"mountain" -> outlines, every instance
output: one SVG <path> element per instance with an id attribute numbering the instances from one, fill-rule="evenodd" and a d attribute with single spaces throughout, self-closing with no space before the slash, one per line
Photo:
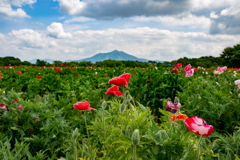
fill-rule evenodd
<path id="1" fill-rule="evenodd" d="M 101 61 L 104 61 L 109 59 L 119 61 L 131 61 L 146 62 L 150 61 L 161 62 L 161 63 L 164 61 L 153 60 L 149 60 L 142 58 L 138 58 L 129 54 L 126 53 L 122 51 L 114 50 L 114 51 L 107 53 L 99 53 L 91 57 L 79 60 L 68 60 L 64 62 L 69 62 L 73 61 L 77 62 L 88 61 L 92 61 L 90 62 L 94 63 Z M 56 60 L 48 59 L 41 59 L 39 60 L 43 60 L 51 64 L 53 64 L 53 60 L 54 61 Z M 37 60 L 38 59 L 32 59 L 34 60 L 29 60 L 30 63 L 35 64 Z"/>
<path id="2" fill-rule="evenodd" d="M 75 60 L 78 62 L 87 61 L 92 61 L 90 62 L 95 63 L 99 61 L 104 61 L 109 59 L 118 61 L 122 60 L 120 61 L 135 61 L 144 62 L 148 62 L 149 60 L 142 58 L 138 58 L 129 54 L 126 53 L 122 51 L 114 50 L 114 51 L 107 53 L 100 53 L 93 56 L 92 57 L 79 60 Z M 155 61 L 158 62 L 163 62 L 161 61 Z"/>

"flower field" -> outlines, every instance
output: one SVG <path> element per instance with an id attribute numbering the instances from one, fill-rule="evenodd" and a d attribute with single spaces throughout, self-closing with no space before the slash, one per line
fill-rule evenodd
<path id="1" fill-rule="evenodd" d="M 125 160 L 153 160 L 157 159 L 176 160 L 210 159 L 223 160 L 239 160 L 240 154 L 240 68 L 228 68 L 224 66 L 215 68 L 194 68 L 190 65 L 184 66 L 180 63 L 172 68 L 162 68 L 151 65 L 146 68 L 102 67 L 71 67 L 67 63 L 57 66 L 45 66 L 41 67 L 31 66 L 10 66 L 0 67 L 0 158 L 4 160 L 58 160 L 93 160 L 97 159 L 106 160 L 120 159 Z"/>

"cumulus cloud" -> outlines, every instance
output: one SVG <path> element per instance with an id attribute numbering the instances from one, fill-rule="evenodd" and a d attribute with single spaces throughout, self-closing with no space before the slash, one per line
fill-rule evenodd
<path id="1" fill-rule="evenodd" d="M 213 11 L 210 13 L 210 18 L 216 19 L 220 17 Z"/>
<path id="2" fill-rule="evenodd" d="M 122 29 L 92 30 L 80 31 L 71 32 L 72 38 L 68 39 L 58 39 L 48 36 L 43 32 L 28 29 L 20 30 L 14 30 L 8 34 L 4 34 L 4 38 L 0 39 L 1 54 L 14 56 L 24 60 L 28 60 L 36 58 L 47 58 L 64 61 L 69 59 L 73 60 L 77 60 L 93 56 L 98 53 L 104 53 L 116 50 L 122 51 L 140 58 L 145 58 L 151 60 L 161 60 L 168 61 L 175 60 L 184 56 L 189 58 L 205 56 L 219 56 L 225 47 L 234 45 L 239 43 L 240 36 L 224 35 L 212 35 L 201 32 L 190 32 L 186 33 L 182 32 L 176 32 L 154 28 L 144 27 L 138 27 L 140 28 Z M 66 58 L 66 52 L 68 56 Z"/>
<path id="3" fill-rule="evenodd" d="M 145 15 L 146 16 L 167 15 L 171 15 L 180 13 L 188 9 L 191 5 L 189 0 L 150 0 L 146 1 L 140 0 L 142 1 L 136 0 L 122 0 L 118 1 L 114 0 L 101 0 L 97 1 L 93 0 L 87 0 L 83 1 L 75 0 L 68 1 L 70 0 L 55 0 L 59 2 L 60 10 L 62 12 L 66 13 L 70 15 L 77 15 L 98 19 L 112 19 L 122 17 L 122 18 L 126 17 L 137 16 Z"/>
<path id="4" fill-rule="evenodd" d="M 146 22 L 151 21 L 160 22 L 164 24 L 164 25 L 171 26 L 186 26 L 194 28 L 198 27 L 205 28 L 209 28 L 209 27 L 211 24 L 211 20 L 208 18 L 204 16 L 199 16 L 199 17 L 192 14 L 188 14 L 186 15 L 167 16 L 162 16 L 150 17 L 142 16 L 132 17 L 131 19 L 135 20 L 136 21 L 141 21 Z"/>
<path id="5" fill-rule="evenodd" d="M 48 34 L 53 37 L 58 38 L 72 38 L 72 36 L 68 31 L 67 33 L 65 32 L 62 24 L 60 23 L 54 22 L 49 26 L 47 28 Z"/>
<path id="6" fill-rule="evenodd" d="M 31 29 L 23 29 L 19 30 L 13 30 L 9 35 L 13 37 L 13 39 L 12 43 L 14 43 L 16 45 L 21 46 L 21 45 L 28 48 L 44 48 L 53 46 L 53 47 L 57 46 L 56 42 L 52 41 L 46 41 L 46 39 L 43 33 L 40 33 Z"/>
<path id="7" fill-rule="evenodd" d="M 29 14 L 28 16 L 27 13 L 21 8 L 17 8 L 15 11 L 12 7 L 12 5 L 16 7 L 22 7 L 22 5 L 26 5 L 26 4 L 30 5 L 35 3 L 37 1 L 35 0 L 9 0 L 11 1 L 7 0 L 1 0 L 0 3 L 0 14 L 2 14 L 9 17 L 13 17 L 26 18 L 30 18 Z"/>

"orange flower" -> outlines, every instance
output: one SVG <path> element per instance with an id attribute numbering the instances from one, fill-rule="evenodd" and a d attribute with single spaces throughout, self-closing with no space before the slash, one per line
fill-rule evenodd
<path id="1" fill-rule="evenodd" d="M 178 119 L 181 120 L 179 119 L 186 120 L 188 117 L 186 115 L 179 113 L 181 114 L 177 115 L 177 119 Z"/>
<path id="2" fill-rule="evenodd" d="M 171 119 L 169 119 L 173 122 L 176 120 L 184 120 L 185 121 L 188 117 L 186 115 L 179 113 L 181 114 L 176 115 L 178 116 L 174 115 L 171 115 Z"/>

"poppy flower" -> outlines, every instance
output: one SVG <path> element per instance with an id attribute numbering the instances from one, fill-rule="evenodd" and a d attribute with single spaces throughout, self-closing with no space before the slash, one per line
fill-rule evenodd
<path id="1" fill-rule="evenodd" d="M 13 102 L 18 102 L 18 100 L 16 99 L 14 99 Z"/>
<path id="2" fill-rule="evenodd" d="M 179 103 L 174 103 L 176 104 L 172 103 L 174 102 L 168 101 L 166 103 L 167 108 L 166 106 L 166 111 L 168 111 L 172 113 L 176 113 L 181 104 Z"/>
<path id="3" fill-rule="evenodd" d="M 19 71 L 16 73 L 20 74 L 23 72 Z"/>
<path id="4" fill-rule="evenodd" d="M 240 90 L 240 79 L 238 80 L 236 80 L 235 82 L 236 86 L 237 84 Z"/>
<path id="5" fill-rule="evenodd" d="M 4 77 L 0 76 L 0 80 L 1 79 Z"/>
<path id="6" fill-rule="evenodd" d="M 73 105 L 74 108 L 80 110 L 97 110 L 95 109 L 90 107 L 90 103 L 86 101 L 84 102 L 78 102 Z"/>
<path id="7" fill-rule="evenodd" d="M 20 106 L 16 108 L 20 110 L 18 111 L 22 111 L 22 108 L 24 107 Z"/>
<path id="8" fill-rule="evenodd" d="M 115 94 L 114 95 L 118 96 L 122 96 L 123 95 L 121 91 L 120 92 L 118 86 L 115 85 L 115 86 L 108 88 L 108 90 L 105 94 L 111 95 Z"/>
<path id="9" fill-rule="evenodd" d="M 194 72 L 197 72 L 198 70 L 198 68 L 196 68 L 195 67 Z"/>
<path id="10" fill-rule="evenodd" d="M 8 107 L 4 104 L 0 104 L 0 106 L 1 108 L 7 110 L 5 111 L 9 111 Z"/>
<path id="11" fill-rule="evenodd" d="M 190 71 L 189 70 L 191 69 L 191 64 L 189 64 L 185 67 L 184 72 Z"/>
<path id="12" fill-rule="evenodd" d="M 178 63 L 176 66 L 177 68 L 182 67 L 182 63 Z"/>
<path id="13" fill-rule="evenodd" d="M 188 118 L 186 119 L 184 123 L 185 123 L 186 127 L 192 132 L 198 135 L 202 135 L 202 137 L 211 135 L 214 129 L 212 125 L 208 125 L 208 123 L 204 120 L 201 118 L 196 117 L 198 116 L 194 116 L 190 118 Z"/>
<path id="14" fill-rule="evenodd" d="M 40 79 L 41 79 L 42 76 L 38 76 L 35 78 Z"/>
<path id="15" fill-rule="evenodd" d="M 34 118 L 34 122 L 35 121 L 39 120 L 39 118 Z"/>
<path id="16" fill-rule="evenodd" d="M 171 72 L 172 73 L 179 71 L 178 70 L 176 66 Z"/>
<path id="17" fill-rule="evenodd" d="M 181 114 L 175 115 L 171 115 L 171 119 L 169 119 L 173 122 L 176 120 L 184 120 L 185 121 L 188 117 L 186 115 L 179 113 Z"/>
<path id="18" fill-rule="evenodd" d="M 108 83 L 111 83 L 115 85 L 120 86 L 125 85 L 127 89 L 128 87 L 128 82 L 131 75 L 132 74 L 127 73 L 125 74 L 123 74 L 118 77 L 113 77 L 115 78 L 110 79 Z"/>
<path id="19" fill-rule="evenodd" d="M 193 76 L 194 72 L 194 69 L 190 69 L 192 70 L 187 71 L 185 77 L 189 77 Z"/>

